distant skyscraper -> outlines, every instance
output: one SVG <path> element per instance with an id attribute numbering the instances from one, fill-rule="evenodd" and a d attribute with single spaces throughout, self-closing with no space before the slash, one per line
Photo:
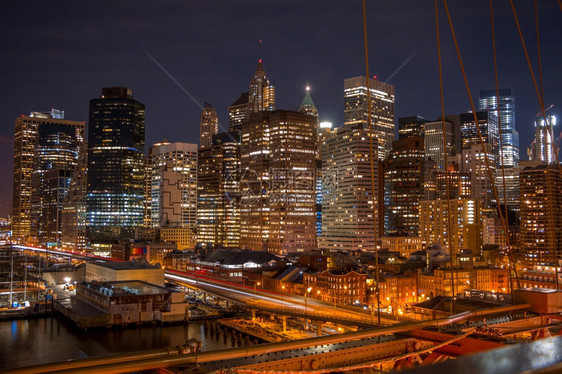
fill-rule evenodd
<path id="1" fill-rule="evenodd" d="M 399 126 L 398 130 L 399 134 L 399 139 L 405 138 L 413 136 L 420 137 L 424 137 L 425 122 L 431 122 L 429 119 L 422 117 L 418 115 L 418 116 L 403 117 L 399 118 Z"/>
<path id="2" fill-rule="evenodd" d="M 162 142 L 151 146 L 152 164 L 152 183 L 151 210 L 152 216 L 151 223 L 154 228 L 188 228 L 195 233 L 197 218 L 197 176 L 198 148 L 196 144 L 177 142 L 172 143 Z"/>
<path id="3" fill-rule="evenodd" d="M 482 208 L 489 208 L 496 205 L 496 200 L 493 192 L 491 180 L 486 166 L 484 153 L 480 144 L 471 144 L 469 148 L 464 148 L 462 152 L 461 171 L 469 173 L 471 178 L 471 184 L 472 198 L 481 200 Z M 495 182 L 496 178 L 496 159 L 492 153 L 491 146 L 486 143 L 485 148 L 490 161 L 490 170 Z"/>
<path id="4" fill-rule="evenodd" d="M 211 104 L 205 102 L 205 106 L 201 112 L 200 123 L 200 148 L 206 148 L 211 146 L 212 144 L 213 135 L 218 134 L 218 118 L 217 114 L 216 109 L 212 108 Z"/>
<path id="5" fill-rule="evenodd" d="M 443 121 L 436 121 L 434 122 L 429 122 L 425 123 L 424 141 L 425 153 L 425 157 L 426 161 L 432 161 L 436 163 L 438 169 L 445 170 L 446 167 L 445 162 L 444 148 L 448 156 L 452 156 L 454 154 L 453 149 L 454 149 L 453 142 L 453 124 L 445 120 L 445 130 L 446 148 L 443 144 Z"/>
<path id="6" fill-rule="evenodd" d="M 555 152 L 557 153 L 559 150 L 557 145 L 554 145 L 555 150 L 553 153 L 553 146 L 554 128 L 557 122 L 557 117 L 553 115 L 548 115 L 546 123 L 542 117 L 538 117 L 535 121 L 535 137 L 528 150 L 528 154 L 529 160 L 545 162 L 551 164 L 556 162 Z"/>
<path id="7" fill-rule="evenodd" d="M 319 239 L 319 248 L 325 250 L 356 250 L 375 251 L 375 226 L 378 233 L 377 238 L 381 237 L 381 217 L 377 217 L 375 225 L 373 215 L 373 207 L 378 210 L 377 204 L 382 202 L 378 193 L 382 190 L 379 186 L 379 161 L 375 160 L 374 165 L 375 181 L 374 192 L 371 180 L 370 143 L 368 130 L 344 126 L 327 137 L 322 148 L 323 195 L 322 200 L 322 235 Z M 373 146 L 377 147 L 377 140 L 373 138 Z"/>
<path id="8" fill-rule="evenodd" d="M 395 106 L 394 86 L 374 79 L 369 79 L 370 96 L 371 104 L 372 128 L 377 140 L 378 148 L 378 156 L 380 160 L 384 159 L 391 149 L 395 128 L 394 122 Z M 344 125 L 356 128 L 368 129 L 367 83 L 367 78 L 360 76 L 344 80 Z"/>
<path id="9" fill-rule="evenodd" d="M 461 131 L 462 149 L 470 149 L 472 145 L 481 145 L 478 133 L 478 129 L 479 127 L 484 143 L 489 144 L 490 148 L 489 153 L 490 161 L 495 166 L 497 166 L 499 161 L 499 129 L 497 121 L 497 116 L 492 112 L 486 112 L 483 111 L 475 113 L 478 121 L 477 124 L 474 119 L 475 115 L 471 112 L 464 113 L 460 114 L 460 123 Z"/>
<path id="10" fill-rule="evenodd" d="M 555 251 L 559 267 L 562 254 L 562 177 L 557 166 L 540 162 L 532 162 L 521 163 L 522 169 L 520 173 L 520 214 L 521 218 L 520 241 L 520 251 L 525 254 L 525 258 L 528 266 L 537 265 L 555 265 Z"/>
<path id="11" fill-rule="evenodd" d="M 391 152 L 384 161 L 384 232 L 386 236 L 419 236 L 419 201 L 423 200 L 424 166 L 424 140 L 420 137 L 410 137 L 393 141 L 393 147 Z"/>
<path id="12" fill-rule="evenodd" d="M 87 225 L 89 238 L 93 243 L 105 244 L 118 240 L 126 240 L 133 237 L 135 227 L 143 225 L 144 169 L 145 122 L 144 124 L 145 106 L 133 98 L 131 89 L 123 87 L 102 88 L 101 96 L 90 100 L 90 110 L 88 147 Z"/>
<path id="13" fill-rule="evenodd" d="M 246 119 L 246 114 L 248 110 L 248 99 L 249 93 L 244 91 L 240 96 L 235 102 L 228 107 L 229 123 L 229 132 L 240 132 L 243 124 Z"/>
<path id="14" fill-rule="evenodd" d="M 509 167 L 517 166 L 519 162 L 519 134 L 516 129 L 515 124 L 515 101 L 510 89 L 499 89 L 499 96 L 496 95 L 496 90 L 484 90 L 480 91 L 479 104 L 479 110 L 484 111 L 491 111 L 501 124 L 502 152 L 504 158 L 500 161 L 504 166 Z"/>
<path id="15" fill-rule="evenodd" d="M 248 96 L 248 108 L 246 114 L 246 118 L 249 118 L 250 114 L 262 111 L 275 111 L 275 88 L 269 81 L 266 76 L 265 70 L 262 63 L 262 59 L 260 58 L 253 77 L 250 82 Z"/>
<path id="16" fill-rule="evenodd" d="M 26 238 L 32 234 L 37 237 L 39 229 L 47 231 L 45 221 L 40 218 L 45 214 L 45 220 L 49 212 L 55 214 L 54 219 L 59 222 L 60 205 L 55 206 L 59 209 L 56 213 L 48 209 L 44 194 L 45 182 L 44 175 L 50 170 L 70 170 L 75 167 L 78 157 L 78 148 L 84 140 L 84 122 L 64 120 L 64 112 L 54 109 L 49 112 L 33 112 L 28 116 L 18 117 L 15 122 L 14 149 L 14 165 L 12 227 L 13 237 L 21 239 Z M 63 197 L 66 192 L 67 183 L 64 183 L 58 191 Z M 56 177 L 51 173 L 49 179 Z M 48 191 L 55 193 L 52 189 Z"/>
<path id="17" fill-rule="evenodd" d="M 239 192 L 240 166 L 240 136 L 238 132 L 220 133 L 214 136 L 212 146 L 204 149 L 199 149 L 198 164 L 198 178 L 197 187 L 198 191 L 197 210 L 197 242 L 205 248 L 211 249 L 218 248 L 238 248 L 240 241 L 240 196 Z"/>
<path id="18" fill-rule="evenodd" d="M 242 128 L 240 191 L 241 195 L 240 242 L 241 247 L 256 250 L 265 250 L 282 254 L 311 250 L 316 248 L 315 186 L 317 119 L 312 116 L 297 112 L 277 110 L 272 112 L 264 111 L 252 114 Z"/>

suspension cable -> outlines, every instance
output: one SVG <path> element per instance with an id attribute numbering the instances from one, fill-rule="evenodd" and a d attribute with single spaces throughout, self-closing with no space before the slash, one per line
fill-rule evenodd
<path id="1" fill-rule="evenodd" d="M 503 150 L 502 127 L 500 106 L 498 69 L 495 30 L 493 10 L 493 0 L 490 0 L 490 10 L 491 28 L 493 52 L 496 98 L 496 105 L 499 131 L 500 153 L 500 162 L 502 174 L 502 178 L 504 211 L 506 222 L 506 227 L 504 227 L 504 236 L 508 255 L 509 269 L 508 267 L 509 279 L 509 291 L 511 295 L 511 299 L 513 304 L 513 282 L 511 270 L 513 266 L 511 255 L 511 249 L 509 235 L 509 226 L 507 202 L 507 192 L 505 177 L 504 154 Z M 498 199 L 498 209 L 501 209 Z"/>
<path id="2" fill-rule="evenodd" d="M 450 177 L 448 167 L 448 154 L 446 136 L 445 120 L 444 95 L 442 65 L 440 38 L 439 28 L 438 5 L 437 0 L 434 1 L 436 28 L 437 49 L 438 53 L 439 80 L 440 88 L 442 136 L 445 172 L 445 178 L 447 198 L 447 231 L 449 248 L 451 272 L 451 299 L 450 310 L 452 315 L 454 311 L 455 292 L 454 279 L 454 265 L 453 254 L 452 231 L 451 213 L 452 213 L 450 198 Z"/>
<path id="3" fill-rule="evenodd" d="M 509 0 L 517 28 L 524 52 L 531 76 L 533 84 L 539 103 L 542 117 L 546 126 L 545 128 L 551 140 L 551 149 L 554 154 L 560 175 L 562 176 L 562 169 L 556 147 L 554 143 L 554 139 L 553 132 L 549 125 L 544 105 L 543 95 L 539 90 L 526 45 L 513 1 L 514 0 Z M 551 240 L 552 240 L 553 249 L 555 261 L 554 265 L 555 269 L 555 280 L 557 289 L 559 288 L 558 273 L 558 259 L 556 243 L 553 236 Z M 535 18 L 537 24 L 536 28 L 537 32 L 537 42 L 539 42 L 538 27 L 538 15 Z M 547 163 L 547 184 L 549 184 L 549 173 L 548 160 Z M 559 3 L 562 11 L 562 2 L 559 0 Z M 550 205 L 552 204 L 551 199 L 547 198 Z M 553 231 L 551 235 L 557 235 Z M 552 209 L 550 209 L 552 214 L 553 214 Z M 542 67 L 538 70 L 541 71 Z"/>
<path id="4" fill-rule="evenodd" d="M 490 165 L 490 162 L 478 120 L 475 107 L 467 77 L 455 32 L 447 3 L 447 0 L 443 0 L 444 6 L 447 16 L 450 29 L 463 77 L 465 86 L 469 100 L 473 115 L 479 139 L 484 157 L 485 164 L 495 200 L 499 202 L 498 195 Z M 507 225 L 506 224 L 505 218 L 501 209 L 498 210 L 504 230 L 506 230 Z M 515 269 L 515 274 L 519 289 L 520 288 L 519 279 L 517 275 L 516 266 Z"/>
<path id="5" fill-rule="evenodd" d="M 375 182 L 374 163 L 375 153 L 373 145 L 372 118 L 371 106 L 370 85 L 369 62 L 368 54 L 367 31 L 366 8 L 365 0 L 363 0 L 362 3 L 364 40 L 365 62 L 366 76 L 367 96 L 368 118 L 369 137 L 370 155 L 371 182 L 372 196 L 373 222 L 373 230 L 375 251 L 376 273 L 376 289 L 378 325 L 381 326 L 380 305 L 379 258 L 379 254 L 377 242 L 377 210 L 381 203 L 378 198 L 378 193 L 375 201 Z M 378 148 L 377 150 L 377 161 L 378 159 Z M 377 169 L 380 173 L 380 168 Z"/>

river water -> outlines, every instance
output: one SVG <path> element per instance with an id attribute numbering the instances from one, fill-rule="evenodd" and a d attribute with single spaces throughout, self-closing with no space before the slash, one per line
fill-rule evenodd
<path id="1" fill-rule="evenodd" d="M 225 339 L 223 335 L 217 336 L 205 332 L 203 321 L 196 321 L 187 325 L 155 326 L 89 331 L 85 332 L 76 330 L 70 323 L 52 318 L 39 318 L 37 319 L 5 321 L 0 322 L 0 372 L 4 369 L 41 364 L 79 358 L 83 358 L 160 348 L 184 344 L 189 339 L 194 338 L 202 341 L 202 350 L 207 351 L 233 347 L 232 339 Z"/>

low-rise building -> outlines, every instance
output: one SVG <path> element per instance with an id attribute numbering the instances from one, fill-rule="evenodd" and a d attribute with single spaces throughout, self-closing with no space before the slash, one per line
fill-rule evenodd
<path id="1" fill-rule="evenodd" d="M 130 281 L 135 280 L 141 281 L 160 286 L 164 286 L 164 269 L 159 265 L 151 265 L 144 259 L 138 260 L 134 259 L 127 262 L 118 262 L 108 261 L 90 262 L 86 264 L 86 270 L 85 281 L 90 282 L 94 281 L 103 282 Z"/>
<path id="2" fill-rule="evenodd" d="M 318 273 L 305 273 L 303 279 L 303 287 L 305 287 L 305 292 L 307 296 L 316 298 L 320 300 L 337 304 L 354 304 L 366 302 L 366 287 L 367 275 L 363 273 L 359 273 L 355 271 L 339 272 L 326 270 Z"/>

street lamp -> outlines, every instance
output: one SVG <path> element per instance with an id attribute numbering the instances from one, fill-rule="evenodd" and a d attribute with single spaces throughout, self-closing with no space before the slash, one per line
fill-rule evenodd
<path id="1" fill-rule="evenodd" d="M 307 312 L 307 299 L 308 293 L 310 293 L 312 289 L 312 287 L 308 287 L 305 291 L 305 312 Z"/>
<path id="2" fill-rule="evenodd" d="M 258 282 L 254 284 L 254 299 L 258 300 L 257 299 L 256 294 L 256 287 L 262 285 L 260 284 L 262 283 Z"/>

